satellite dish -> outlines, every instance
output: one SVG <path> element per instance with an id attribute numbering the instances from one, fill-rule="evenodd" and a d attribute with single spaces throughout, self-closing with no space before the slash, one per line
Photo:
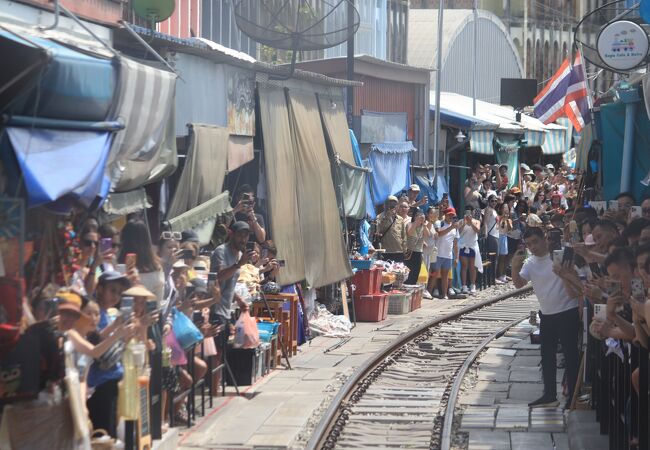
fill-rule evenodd
<path id="1" fill-rule="evenodd" d="M 143 19 L 156 23 L 161 22 L 169 18 L 173 13 L 175 9 L 175 0 L 132 0 L 132 7 L 136 15 Z"/>
<path id="2" fill-rule="evenodd" d="M 359 29 L 360 17 L 352 0 L 321 0 L 317 2 L 310 0 L 236 0 L 234 12 L 237 25 L 242 32 L 257 42 L 274 48 L 292 51 L 291 65 L 287 76 L 282 78 L 289 78 L 293 73 L 298 51 L 308 51 L 321 50 L 336 46 L 348 40 Z M 353 16 L 349 17 L 349 11 Z"/>
<path id="3" fill-rule="evenodd" d="M 575 28 L 574 39 L 575 44 L 579 46 L 585 59 L 597 67 L 613 72 L 622 73 L 627 73 L 642 67 L 650 63 L 650 54 L 647 50 L 648 40 L 648 34 L 650 34 L 650 27 L 640 15 L 638 2 L 630 7 L 626 6 L 626 0 L 616 0 L 599 7 L 585 15 Z M 607 32 L 618 27 L 620 22 L 627 22 L 640 32 L 641 36 L 634 36 L 634 46 L 639 47 L 643 42 L 646 47 L 644 54 L 634 60 L 630 57 L 631 63 L 627 66 L 612 63 L 613 58 L 607 60 L 607 55 L 602 51 L 607 43 L 612 53 L 618 52 L 619 43 L 612 39 L 608 42 L 604 42 L 607 37 Z"/>

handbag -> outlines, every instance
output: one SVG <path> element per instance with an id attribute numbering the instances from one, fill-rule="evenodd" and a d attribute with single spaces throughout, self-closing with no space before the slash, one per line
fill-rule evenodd
<path id="1" fill-rule="evenodd" d="M 184 314 L 175 309 L 174 310 L 174 318 L 172 327 L 177 340 L 183 349 L 187 349 L 193 345 L 198 343 L 203 339 L 203 335 L 193 322 Z"/>

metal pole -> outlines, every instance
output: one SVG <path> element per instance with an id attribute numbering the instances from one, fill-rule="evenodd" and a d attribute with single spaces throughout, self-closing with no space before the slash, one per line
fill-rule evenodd
<path id="1" fill-rule="evenodd" d="M 472 87 L 473 109 L 473 116 L 476 116 L 476 98 L 477 68 L 477 55 L 478 33 L 478 11 L 477 13 L 478 5 L 478 0 L 474 0 L 473 5 L 473 58 Z"/>
<path id="2" fill-rule="evenodd" d="M 434 169 L 434 181 L 437 177 L 439 146 L 440 120 L 440 104 L 442 65 L 443 20 L 444 0 L 439 0 L 438 17 L 437 57 L 436 72 L 435 108 L 434 121 L 434 159 L 433 163 Z"/>
<path id="3" fill-rule="evenodd" d="M 354 80 L 354 56 L 355 50 L 354 27 L 355 8 L 354 4 L 354 0 L 349 0 L 347 12 L 348 16 L 348 29 L 347 52 L 347 79 L 351 81 Z M 349 129 L 352 129 L 352 123 L 354 108 L 353 86 L 348 86 L 346 90 L 347 116 Z"/>
<path id="4" fill-rule="evenodd" d="M 623 148 L 623 153 L 620 186 L 620 192 L 625 192 L 629 191 L 631 184 L 631 178 L 633 165 L 634 141 L 634 125 L 636 113 L 636 102 L 630 102 L 625 104 L 625 130 Z"/>

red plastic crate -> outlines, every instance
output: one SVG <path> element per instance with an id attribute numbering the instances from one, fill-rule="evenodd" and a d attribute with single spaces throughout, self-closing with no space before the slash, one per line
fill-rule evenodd
<path id="1" fill-rule="evenodd" d="M 377 268 L 372 269 L 372 271 L 374 275 L 374 293 L 378 293 L 377 294 L 381 293 L 383 269 L 381 267 L 377 267 Z"/>
<path id="2" fill-rule="evenodd" d="M 355 313 L 356 317 L 356 321 L 363 322 L 378 322 L 387 318 L 388 308 L 387 301 L 388 299 L 387 294 L 372 294 L 370 295 L 362 295 L 354 300 Z"/>
<path id="3" fill-rule="evenodd" d="M 412 294 L 411 303 L 411 311 L 421 308 L 423 291 L 421 288 L 417 288 L 419 289 L 414 290 Z"/>
<path id="4" fill-rule="evenodd" d="M 355 286 L 354 295 L 355 299 L 365 295 L 371 295 L 375 293 L 375 270 L 360 270 L 355 273 L 351 279 L 351 283 Z"/>

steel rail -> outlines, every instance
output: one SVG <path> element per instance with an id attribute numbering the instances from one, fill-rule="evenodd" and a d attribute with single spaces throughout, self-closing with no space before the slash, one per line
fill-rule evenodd
<path id="1" fill-rule="evenodd" d="M 494 297 L 441 316 L 426 322 L 414 329 L 405 333 L 396 340 L 390 343 L 356 369 L 341 388 L 330 404 L 318 423 L 305 447 L 305 450 L 316 450 L 322 448 L 329 435 L 332 428 L 335 424 L 338 415 L 340 415 L 342 405 L 347 401 L 364 377 L 396 350 L 434 326 L 457 318 L 473 311 L 509 298 L 521 295 L 532 291 L 532 286 L 528 285 L 522 288 L 513 290 Z"/>
<path id="2" fill-rule="evenodd" d="M 485 338 L 472 352 L 466 359 L 455 375 L 454 383 L 452 385 L 445 409 L 445 418 L 441 435 L 441 441 L 440 450 L 449 450 L 451 447 L 451 442 L 455 407 L 465 375 L 478 356 L 485 348 L 491 342 L 507 332 L 511 328 L 526 318 L 520 318 L 513 321 Z"/>

